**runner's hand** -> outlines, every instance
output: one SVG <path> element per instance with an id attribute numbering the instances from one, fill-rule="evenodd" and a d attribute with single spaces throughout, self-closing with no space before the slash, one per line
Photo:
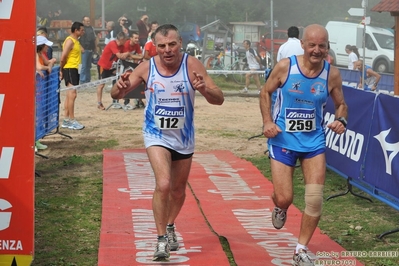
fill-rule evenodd
<path id="1" fill-rule="evenodd" d="M 193 73 L 194 74 L 196 78 L 194 79 L 192 83 L 195 90 L 198 90 L 200 92 L 204 91 L 206 89 L 206 85 L 204 79 L 202 75 L 197 73 L 194 70 Z"/>
<path id="2" fill-rule="evenodd" d="M 129 87 L 130 87 L 130 81 L 129 77 L 132 72 L 126 72 L 122 74 L 120 78 L 117 82 L 116 84 L 117 84 L 118 89 L 123 89 L 123 90 Z"/>
<path id="3" fill-rule="evenodd" d="M 276 136 L 283 131 L 273 122 L 268 122 L 264 124 L 263 129 L 263 133 L 266 138 L 272 138 Z"/>

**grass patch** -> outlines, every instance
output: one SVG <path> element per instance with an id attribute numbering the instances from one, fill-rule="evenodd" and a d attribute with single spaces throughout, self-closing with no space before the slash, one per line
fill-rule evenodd
<path id="1" fill-rule="evenodd" d="M 356 197 L 349 193 L 347 195 L 334 198 L 324 202 L 323 207 L 323 213 L 319 224 L 319 228 L 332 239 L 349 251 L 395 251 L 399 252 L 399 233 L 386 236 L 380 240 L 378 236 L 382 233 L 399 227 L 399 214 L 396 210 L 372 197 L 358 189 L 353 188 L 354 192 L 372 199 L 372 203 L 359 197 Z M 346 191 L 347 184 L 345 179 L 331 171 L 327 169 L 324 193 L 324 198 Z M 294 171 L 294 205 L 302 211 L 304 208 L 304 194 L 303 175 L 299 168 Z M 382 266 L 399 265 L 399 258 L 371 258 L 367 257 L 357 259 L 368 266 Z M 271 176 L 270 163 L 266 156 L 261 157 L 250 157 L 245 159 L 253 163 L 262 173 L 266 177 L 271 181 Z"/>

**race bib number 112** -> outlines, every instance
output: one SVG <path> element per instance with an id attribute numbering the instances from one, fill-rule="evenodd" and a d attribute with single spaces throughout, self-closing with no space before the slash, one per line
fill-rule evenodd
<path id="1" fill-rule="evenodd" d="M 154 117 L 156 125 L 161 129 L 181 129 L 184 127 L 185 119 L 185 111 L 184 106 L 173 107 L 167 106 L 156 105 L 155 108 L 155 112 Z"/>

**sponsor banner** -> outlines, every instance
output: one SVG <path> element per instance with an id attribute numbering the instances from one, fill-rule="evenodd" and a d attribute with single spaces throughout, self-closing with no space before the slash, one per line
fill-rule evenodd
<path id="1" fill-rule="evenodd" d="M 328 165 L 346 175 L 346 177 L 359 178 L 362 168 L 367 149 L 367 142 L 372 122 L 373 110 L 376 94 L 369 92 L 352 88 L 347 86 L 343 86 L 343 90 L 346 102 L 348 106 L 348 122 L 347 129 L 344 134 L 338 135 L 326 127 L 326 159 Z M 335 117 L 335 110 L 333 102 L 329 97 L 325 111 L 325 122 L 328 124 L 334 121 Z"/>
<path id="2" fill-rule="evenodd" d="M 375 106 L 374 116 L 371 129 L 369 143 L 364 168 L 364 180 L 378 189 L 387 192 L 395 197 L 399 198 L 399 133 L 399 118 L 395 110 L 395 106 L 399 106 L 399 98 L 383 94 L 379 94 L 376 101 Z"/>
<path id="3" fill-rule="evenodd" d="M 20 0 L 0 0 L 0 7 L 0 128 L 0 177 L 0 265 L 29 265 L 32 260 L 34 243 L 34 151 L 35 121 L 35 62 L 36 2 Z"/>

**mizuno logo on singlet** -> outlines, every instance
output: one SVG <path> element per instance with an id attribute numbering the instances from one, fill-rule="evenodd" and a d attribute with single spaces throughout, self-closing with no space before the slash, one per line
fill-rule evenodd
<path id="1" fill-rule="evenodd" d="M 311 119 L 315 117 L 315 114 L 313 113 L 302 113 L 294 112 L 290 112 L 287 114 L 287 118 L 298 118 Z"/>
<path id="2" fill-rule="evenodd" d="M 155 115 L 165 116 L 174 117 L 184 117 L 184 107 L 170 108 L 171 107 L 167 108 L 158 107 L 155 111 Z"/>

